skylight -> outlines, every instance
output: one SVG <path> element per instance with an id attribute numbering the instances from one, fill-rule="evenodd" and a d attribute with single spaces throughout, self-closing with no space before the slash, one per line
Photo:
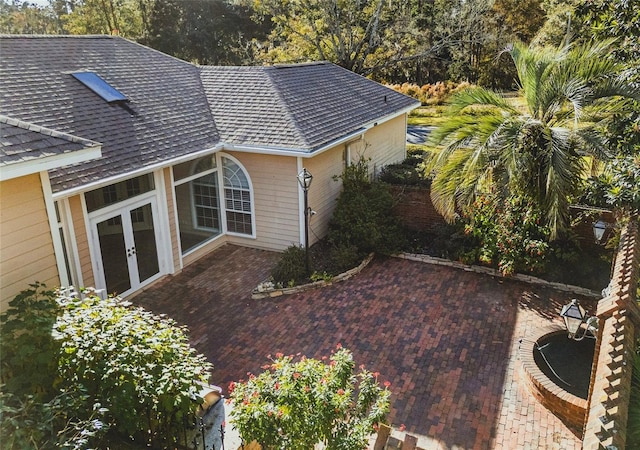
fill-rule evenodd
<path id="1" fill-rule="evenodd" d="M 82 83 L 88 88 L 98 95 L 107 102 L 109 103 L 121 101 L 128 101 L 128 98 L 123 94 L 113 87 L 98 75 L 94 72 L 77 72 L 72 73 L 73 77 Z"/>

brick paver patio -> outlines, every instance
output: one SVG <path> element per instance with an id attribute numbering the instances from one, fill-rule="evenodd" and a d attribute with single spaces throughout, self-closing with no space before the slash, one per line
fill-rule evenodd
<path id="1" fill-rule="evenodd" d="M 212 382 L 226 387 L 230 381 L 246 378 L 248 372 L 258 372 L 267 361 L 267 355 L 279 352 L 319 357 L 328 355 L 338 342 L 352 351 L 357 364 L 364 364 L 392 383 L 392 402 L 389 422 L 396 426 L 404 423 L 408 432 L 419 437 L 419 446 L 428 449 L 579 449 L 580 441 L 561 421 L 543 407 L 527 392 L 519 378 L 517 359 L 519 340 L 528 336 L 535 327 L 559 320 L 558 310 L 574 296 L 540 287 L 469 272 L 395 258 L 378 257 L 355 278 L 332 286 L 274 299 L 251 300 L 250 291 L 267 276 L 278 255 L 270 252 L 227 245 L 135 297 L 133 301 L 159 313 L 165 313 L 189 327 L 193 344 L 215 365 Z M 580 299 L 585 306 L 591 305 L 587 299 Z"/>

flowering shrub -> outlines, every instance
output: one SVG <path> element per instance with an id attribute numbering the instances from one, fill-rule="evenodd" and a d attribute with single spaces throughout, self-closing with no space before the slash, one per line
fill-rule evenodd
<path id="1" fill-rule="evenodd" d="M 321 443 L 329 450 L 360 450 L 366 447 L 368 439 L 379 422 L 383 420 L 388 411 L 390 394 L 387 381 L 382 388 L 378 383 L 378 374 L 367 371 L 361 365 L 359 374 L 354 374 L 355 363 L 350 352 L 339 345 L 337 351 L 330 356 L 328 364 L 319 360 L 302 357 L 298 359 L 278 354 L 271 364 L 264 366 L 265 371 L 258 376 L 250 375 L 248 380 L 229 385 L 230 398 L 235 403 L 231 416 L 243 440 L 247 442 L 257 441 L 264 450 L 286 449 L 291 450 L 306 450 L 314 448 L 315 444 Z"/>
<path id="2" fill-rule="evenodd" d="M 538 206 L 533 202 L 523 197 L 513 196 L 504 200 L 498 200 L 494 195 L 483 195 L 476 200 L 468 214 L 469 222 L 464 231 L 480 241 L 476 256 L 479 261 L 490 265 L 497 263 L 498 269 L 505 275 L 511 275 L 518 271 L 539 272 L 545 268 L 549 246 L 547 241 L 550 234 L 549 228 L 541 224 L 542 214 Z"/>

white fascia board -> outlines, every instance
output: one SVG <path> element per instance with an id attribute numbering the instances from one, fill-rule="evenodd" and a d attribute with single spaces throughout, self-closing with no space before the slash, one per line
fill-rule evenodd
<path id="1" fill-rule="evenodd" d="M 407 107 L 402 110 L 396 112 L 377 120 L 370 122 L 363 127 L 369 129 L 391 120 L 405 114 L 409 113 L 420 106 L 420 104 L 415 104 L 417 105 Z"/>
<path id="2" fill-rule="evenodd" d="M 230 151 L 245 152 L 252 153 L 294 157 L 305 158 L 310 158 L 322 153 L 338 145 L 351 141 L 359 139 L 363 135 L 366 130 L 363 127 L 342 137 L 330 142 L 319 148 L 310 152 L 297 150 L 273 147 L 244 145 L 225 144 L 225 150 Z"/>
<path id="3" fill-rule="evenodd" d="M 102 156 L 101 145 L 97 145 L 83 149 L 63 154 L 54 155 L 16 163 L 0 167 L 0 182 L 19 177 L 47 171 L 52 169 L 100 158 Z"/>
<path id="4" fill-rule="evenodd" d="M 223 147 L 221 143 L 213 147 L 208 149 L 187 154 L 180 157 L 150 165 L 123 174 L 101 179 L 97 181 L 59 192 L 53 194 L 54 200 L 70 197 L 87 191 L 92 190 L 119 182 L 131 178 L 138 176 L 171 166 L 200 157 L 220 151 Z"/>

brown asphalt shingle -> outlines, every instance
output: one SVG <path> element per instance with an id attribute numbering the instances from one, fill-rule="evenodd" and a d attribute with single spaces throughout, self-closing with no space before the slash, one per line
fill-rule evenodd
<path id="1" fill-rule="evenodd" d="M 220 141 L 200 81 L 198 67 L 118 37 L 100 36 L 21 36 L 0 37 L 0 110 L 6 115 L 62 132 L 102 143 L 102 158 L 51 172 L 52 189 L 57 192 L 109 177 L 120 175 L 143 167 L 215 146 Z M 93 71 L 130 99 L 127 104 L 109 104 L 69 74 L 75 71 Z"/>
<path id="2" fill-rule="evenodd" d="M 303 152 L 311 152 L 334 141 L 388 116 L 419 105 L 418 101 L 331 63 L 319 62 L 306 64 L 244 67 L 205 66 L 201 68 L 203 84 L 223 142 L 237 145 L 264 146 Z"/>
<path id="3" fill-rule="evenodd" d="M 70 153 L 79 150 L 98 146 L 98 143 L 62 133 L 15 119 L 0 115 L 0 166 L 9 166 L 13 164 L 30 161 L 46 157 Z"/>

